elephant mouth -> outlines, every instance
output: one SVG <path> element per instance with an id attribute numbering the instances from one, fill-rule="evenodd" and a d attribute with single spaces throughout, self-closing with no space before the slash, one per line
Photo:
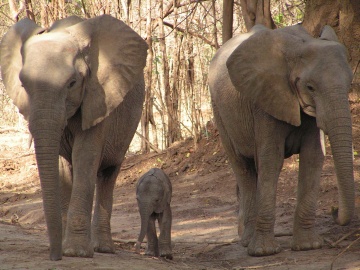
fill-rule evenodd
<path id="1" fill-rule="evenodd" d="M 316 108 L 312 105 L 305 101 L 300 92 L 297 86 L 297 84 L 298 78 L 295 82 L 295 91 L 296 93 L 301 107 L 304 112 L 305 113 L 311 116 L 316 117 Z M 310 102 L 311 104 L 311 101 Z"/>
<path id="2" fill-rule="evenodd" d="M 316 108 L 310 104 L 307 103 L 302 97 L 300 93 L 296 87 L 296 91 L 300 105 L 302 109 L 304 112 L 305 113 L 311 116 L 316 117 Z"/>
<path id="3" fill-rule="evenodd" d="M 300 101 L 300 104 L 304 112 L 305 113 L 311 116 L 316 117 L 316 111 L 315 107 L 312 106 L 307 104 L 302 104 Z"/>

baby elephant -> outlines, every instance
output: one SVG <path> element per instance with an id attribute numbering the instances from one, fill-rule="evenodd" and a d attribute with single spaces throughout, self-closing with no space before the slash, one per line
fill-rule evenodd
<path id="1" fill-rule="evenodd" d="M 136 189 L 136 194 L 141 220 L 141 228 L 137 243 L 135 245 L 136 252 L 140 253 L 140 246 L 146 234 L 147 236 L 147 242 L 146 255 L 164 257 L 168 259 L 172 259 L 171 240 L 171 231 L 172 217 L 170 205 L 172 193 L 172 188 L 170 180 L 166 174 L 161 169 L 153 168 L 143 175 L 138 181 Z M 160 233 L 159 240 L 158 240 L 156 231 L 155 222 L 156 218 L 159 223 Z"/>

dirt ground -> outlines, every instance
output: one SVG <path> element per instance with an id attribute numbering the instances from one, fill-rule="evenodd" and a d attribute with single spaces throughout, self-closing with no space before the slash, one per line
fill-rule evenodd
<path id="1" fill-rule="evenodd" d="M 334 169 L 329 145 L 322 175 L 316 222 L 318 230 L 326 240 L 322 249 L 318 250 L 295 252 L 290 247 L 294 208 L 296 200 L 298 158 L 294 156 L 286 160 L 278 184 L 276 219 L 275 233 L 283 248 L 282 253 L 272 256 L 256 258 L 248 256 L 246 249 L 238 243 L 237 226 L 237 206 L 234 176 L 221 145 L 217 131 L 212 123 L 208 123 L 206 131 L 208 137 L 202 138 L 196 150 L 191 139 L 176 144 L 162 154 L 152 153 L 145 155 L 128 155 L 118 179 L 114 196 L 114 207 L 112 219 L 112 231 L 116 246 L 116 254 L 105 254 L 95 253 L 94 258 L 89 259 L 64 257 L 61 261 L 53 262 L 49 260 L 49 249 L 45 223 L 42 208 L 41 193 L 33 149 L 27 150 L 27 133 L 1 128 L 0 141 L 0 269 L 170 269 L 308 269 L 339 269 L 360 269 L 360 193 L 359 188 L 360 158 L 357 154 L 360 150 L 360 107 L 355 97 L 352 102 L 355 156 L 356 204 L 356 216 L 350 225 L 342 227 L 334 224 L 330 214 L 331 208 L 338 205 L 338 196 Z M 133 245 L 140 230 L 140 221 L 135 198 L 135 185 L 138 178 L 151 167 L 161 167 L 169 174 L 173 187 L 173 196 L 172 205 L 173 217 L 172 238 L 174 260 L 168 260 L 148 257 L 134 253 Z"/>

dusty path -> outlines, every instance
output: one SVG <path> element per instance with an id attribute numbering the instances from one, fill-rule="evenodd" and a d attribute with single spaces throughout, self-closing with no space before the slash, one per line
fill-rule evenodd
<path id="1" fill-rule="evenodd" d="M 234 177 L 216 136 L 202 142 L 199 149 L 195 152 L 191 142 L 185 142 L 174 147 L 164 154 L 158 155 L 132 156 L 126 160 L 116 186 L 112 224 L 113 237 L 116 241 L 116 254 L 97 254 L 91 259 L 65 258 L 58 262 L 48 261 L 48 243 L 44 222 L 38 176 L 33 154 L 25 155 L 27 135 L 22 133 L 0 134 L 0 269 L 165 269 L 307 269 L 329 269 L 334 260 L 334 269 L 360 269 L 360 240 L 356 241 L 359 237 L 360 231 L 355 232 L 333 249 L 328 243 L 322 249 L 304 252 L 294 252 L 290 250 L 291 236 L 277 237 L 284 249 L 279 255 L 257 258 L 248 256 L 245 248 L 238 244 L 237 227 L 237 208 Z M 135 199 L 135 183 L 139 176 L 150 168 L 155 166 L 164 168 L 171 178 L 173 186 L 173 228 L 172 233 L 174 260 L 170 261 L 134 254 L 133 243 L 140 231 L 140 222 Z M 324 169 L 317 215 L 317 226 L 320 233 L 329 241 L 334 242 L 350 232 L 360 228 L 360 222 L 357 216 L 350 226 L 342 227 L 334 225 L 329 213 L 331 206 L 337 206 L 337 191 L 331 159 L 328 155 Z M 297 158 L 287 160 L 279 181 L 275 230 L 277 234 L 287 235 L 291 232 L 293 211 L 296 199 Z M 357 215 L 360 207 L 359 178 L 360 158 L 355 158 L 355 174 L 357 181 Z M 338 258 L 335 257 L 348 247 Z"/>

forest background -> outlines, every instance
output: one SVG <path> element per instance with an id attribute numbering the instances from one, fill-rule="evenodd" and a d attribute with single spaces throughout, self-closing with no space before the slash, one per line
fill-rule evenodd
<path id="1" fill-rule="evenodd" d="M 145 70 L 146 96 L 142 118 L 130 149 L 133 152 L 161 151 L 175 142 L 190 137 L 194 138 L 195 146 L 201 137 L 208 136 L 206 123 L 212 120 L 210 97 L 208 89 L 208 66 L 217 49 L 232 36 L 246 32 L 255 24 L 261 23 L 270 28 L 277 28 L 300 23 L 314 36 L 319 36 L 323 26 L 327 24 L 335 29 L 341 42 L 348 48 L 349 59 L 354 75 L 351 92 L 360 93 L 360 1 L 356 0 L 222 0 L 119 0 L 115 1 L 105 0 L 0 0 L 0 39 L 14 23 L 25 17 L 30 18 L 43 27 L 49 27 L 54 21 L 73 15 L 89 18 L 104 14 L 109 14 L 116 18 L 121 19 L 145 39 L 149 46 L 147 64 Z M 11 127 L 27 130 L 27 124 L 13 105 L 6 93 L 0 77 L 0 129 Z"/>

